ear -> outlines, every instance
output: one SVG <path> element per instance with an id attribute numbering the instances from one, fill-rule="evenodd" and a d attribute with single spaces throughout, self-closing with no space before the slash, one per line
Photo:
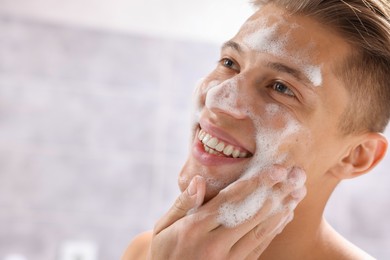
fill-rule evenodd
<path id="1" fill-rule="evenodd" d="M 332 172 L 337 178 L 342 179 L 348 179 L 356 177 L 368 172 L 372 169 L 382 160 L 386 153 L 388 143 L 385 136 L 379 133 L 374 133 L 367 133 L 358 136 L 354 146 L 348 150 L 347 154 L 343 157 L 336 167 Z"/>

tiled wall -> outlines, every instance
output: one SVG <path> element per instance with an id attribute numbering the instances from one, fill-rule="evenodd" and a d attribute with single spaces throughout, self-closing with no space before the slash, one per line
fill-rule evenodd
<path id="1" fill-rule="evenodd" d="M 129 240 L 140 231 L 150 229 L 155 221 L 169 206 L 178 193 L 176 177 L 186 156 L 189 133 L 191 93 L 196 81 L 213 67 L 218 57 L 218 47 L 194 42 L 185 42 L 57 26 L 0 15 L 0 260 L 12 254 L 24 255 L 27 260 L 44 260 L 61 259 L 61 251 L 67 242 L 86 241 L 97 249 L 98 259 L 118 259 Z M 329 219 L 346 235 L 382 260 L 390 256 L 390 226 L 387 221 L 390 215 L 390 198 L 387 186 L 390 181 L 385 165 L 374 174 L 340 187 L 330 206 Z"/>

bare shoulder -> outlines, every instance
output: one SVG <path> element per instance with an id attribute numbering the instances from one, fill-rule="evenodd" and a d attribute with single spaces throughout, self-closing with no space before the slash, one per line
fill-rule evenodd
<path id="1" fill-rule="evenodd" d="M 140 234 L 133 239 L 130 243 L 123 255 L 121 259 L 122 260 L 144 260 L 146 259 L 148 250 L 151 242 L 152 236 L 152 231 L 148 231 Z"/>
<path id="2" fill-rule="evenodd" d="M 353 260 L 374 260 L 375 258 L 371 256 L 367 253 L 344 238 L 329 225 L 328 225 L 326 233 L 326 253 L 323 255 L 327 255 L 327 259 Z"/>

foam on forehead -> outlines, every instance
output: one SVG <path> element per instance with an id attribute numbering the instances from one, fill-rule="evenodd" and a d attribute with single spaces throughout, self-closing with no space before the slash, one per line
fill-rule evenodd
<path id="1" fill-rule="evenodd" d="M 285 46 L 288 40 L 287 35 L 282 37 L 278 37 L 278 29 L 280 29 L 281 20 L 277 20 L 273 25 L 268 25 L 268 19 L 257 19 L 259 20 L 248 21 L 241 29 L 250 33 L 244 38 L 244 43 L 250 48 L 257 51 L 271 54 L 278 57 L 287 55 L 286 54 Z"/>
<path id="2" fill-rule="evenodd" d="M 271 15 L 265 18 L 258 18 L 254 20 L 250 20 L 244 24 L 241 30 L 247 33 L 243 40 L 244 44 L 249 48 L 258 52 L 270 54 L 276 57 L 286 59 L 290 62 L 297 65 L 302 71 L 312 84 L 314 86 L 320 86 L 322 83 L 322 77 L 321 66 L 311 64 L 310 58 L 307 54 L 309 50 L 315 47 L 311 42 L 306 46 L 301 46 L 300 51 L 291 52 L 286 49 L 287 45 L 291 40 L 291 32 L 301 27 L 294 23 L 290 23 L 281 16 Z"/>

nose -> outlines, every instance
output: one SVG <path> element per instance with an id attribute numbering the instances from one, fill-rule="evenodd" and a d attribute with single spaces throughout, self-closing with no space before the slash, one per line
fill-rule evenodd
<path id="1" fill-rule="evenodd" d="M 241 87 L 240 89 L 240 84 L 245 84 L 237 77 L 233 77 L 209 89 L 206 94 L 205 100 L 205 104 L 207 108 L 211 111 L 215 113 L 223 113 L 235 118 L 236 119 L 245 119 L 248 115 L 248 111 L 249 97 Z"/>

